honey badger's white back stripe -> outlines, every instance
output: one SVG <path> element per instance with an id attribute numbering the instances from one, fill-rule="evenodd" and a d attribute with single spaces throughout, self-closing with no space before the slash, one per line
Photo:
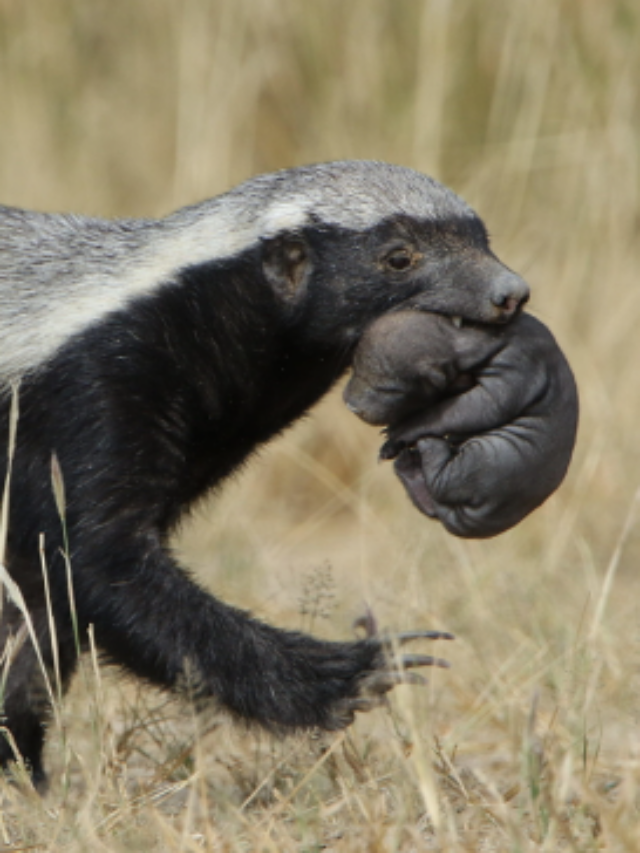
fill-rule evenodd
<path id="1" fill-rule="evenodd" d="M 184 208 L 162 220 L 130 220 L 108 221 L 73 216 L 33 213 L 0 206 L 0 383 L 15 379 L 43 364 L 71 337 L 138 296 L 145 294 L 172 280 L 182 268 L 235 255 L 280 232 L 318 222 L 363 231 L 398 213 L 422 220 L 472 216 L 472 212 L 460 198 L 434 180 L 406 168 L 369 161 L 344 161 L 284 171 L 254 178 L 226 194 L 194 206 Z"/>

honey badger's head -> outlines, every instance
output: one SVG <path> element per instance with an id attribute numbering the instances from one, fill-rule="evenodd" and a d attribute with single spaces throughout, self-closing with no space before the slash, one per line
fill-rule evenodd
<path id="1" fill-rule="evenodd" d="M 486 229 L 477 215 L 458 196 L 429 177 L 406 168 L 370 161 L 347 161 L 277 173 L 277 187 L 264 213 L 263 268 L 268 281 L 289 305 L 292 317 L 304 318 L 306 332 L 325 339 L 337 322 L 340 334 L 356 341 L 371 319 L 399 307 L 429 311 L 480 323 L 501 323 L 509 321 L 528 298 L 527 283 L 501 263 L 490 250 Z"/>

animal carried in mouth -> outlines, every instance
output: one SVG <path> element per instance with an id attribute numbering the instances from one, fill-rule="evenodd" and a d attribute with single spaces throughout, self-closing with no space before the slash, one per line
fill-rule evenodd
<path id="1" fill-rule="evenodd" d="M 345 399 L 350 408 L 369 424 L 388 425 L 387 438 L 380 452 L 381 459 L 395 459 L 395 470 L 416 507 L 428 516 L 439 519 L 454 535 L 476 538 L 494 536 L 514 526 L 538 506 L 560 485 L 567 471 L 575 443 L 578 419 L 578 395 L 574 378 L 567 361 L 548 329 L 533 317 L 522 313 L 506 326 L 464 324 L 439 315 L 407 310 L 384 315 L 369 327 L 356 350 L 353 374 L 345 390 Z"/>

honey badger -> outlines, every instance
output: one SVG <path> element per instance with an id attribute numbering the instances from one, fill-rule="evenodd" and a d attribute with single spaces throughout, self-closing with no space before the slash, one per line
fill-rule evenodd
<path id="1" fill-rule="evenodd" d="M 457 195 L 430 178 L 409 169 L 376 162 L 347 161 L 299 168 L 257 177 L 216 198 L 180 210 L 160 220 L 105 220 L 0 208 L 0 446 L 9 446 L 11 389 L 18 386 L 19 419 L 11 472 L 6 567 L 23 592 L 47 668 L 53 673 L 54 660 L 39 553 L 41 534 L 57 634 L 59 670 L 63 689 L 69 684 L 77 659 L 73 618 L 82 644 L 91 625 L 103 656 L 143 679 L 171 690 L 188 687 L 198 704 L 214 701 L 237 717 L 280 731 L 316 727 L 339 729 L 400 680 L 413 680 L 405 669 L 435 662 L 425 655 L 406 655 L 393 661 L 384 637 L 372 636 L 354 642 L 328 642 L 266 625 L 210 596 L 179 567 L 167 546 L 169 534 L 193 503 L 225 480 L 258 448 L 303 415 L 345 372 L 364 329 L 382 314 L 402 308 L 425 310 L 484 323 L 509 322 L 529 295 L 526 284 L 492 255 L 483 222 Z M 2 693 L 2 715 L 12 739 L 0 737 L 0 764 L 16 759 L 11 739 L 39 784 L 44 780 L 42 749 L 50 710 L 41 672 L 18 608 L 4 600 L 0 649 L 9 641 L 10 662 Z M 65 538 L 51 483 L 52 455 L 56 454 L 65 487 L 64 518 L 73 583 L 75 616 L 70 605 L 64 556 Z M 400 641 L 438 633 L 409 632 Z M 4 455 L 0 475 L 7 477 Z"/>

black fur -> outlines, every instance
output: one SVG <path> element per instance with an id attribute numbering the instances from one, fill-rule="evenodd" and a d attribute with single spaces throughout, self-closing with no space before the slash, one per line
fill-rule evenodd
<path id="1" fill-rule="evenodd" d="M 508 320 L 514 308 L 502 300 L 510 285 L 516 303 L 526 297 L 525 285 L 492 256 L 480 221 L 471 218 L 447 224 L 389 221 L 365 234 L 318 226 L 260 244 L 234 258 L 191 268 L 68 340 L 50 361 L 22 379 L 19 395 L 19 420 L 11 486 L 7 565 L 25 595 L 50 673 L 54 667 L 37 546 L 42 533 L 57 628 L 63 688 L 74 673 L 76 654 L 65 571 L 63 529 L 51 485 L 52 454 L 58 459 L 65 487 L 65 514 L 80 641 L 84 648 L 89 624 L 94 626 L 96 641 L 107 658 L 153 684 L 187 690 L 199 701 L 214 700 L 237 716 L 278 730 L 317 726 L 333 729 L 351 722 L 365 678 L 385 666 L 383 645 L 376 637 L 354 642 L 327 642 L 268 626 L 206 594 L 176 563 L 167 546 L 168 536 L 185 511 L 206 492 L 217 486 L 256 449 L 301 416 L 342 374 L 365 327 L 380 315 L 401 305 L 415 305 L 478 319 Z M 29 639 L 16 649 L 4 692 L 4 720 L 37 781 L 43 778 L 42 747 L 50 707 Z M 409 270 L 395 271 L 384 264 L 390 243 L 412 244 L 416 260 Z M 5 602 L 1 641 L 21 636 L 22 617 L 13 604 Z M 7 447 L 10 399 L 1 403 L 0 446 Z M 15 757 L 7 739 L 0 739 L 0 761 L 4 766 Z"/>

